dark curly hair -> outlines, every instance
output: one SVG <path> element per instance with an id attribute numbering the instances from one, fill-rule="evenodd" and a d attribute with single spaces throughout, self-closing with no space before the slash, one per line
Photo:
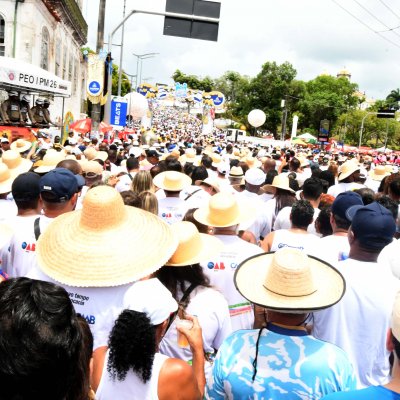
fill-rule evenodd
<path id="1" fill-rule="evenodd" d="M 145 383 L 151 378 L 153 361 L 156 351 L 156 327 L 152 325 L 149 318 L 143 313 L 125 309 L 119 316 L 115 323 L 109 338 L 108 346 L 109 348 L 109 356 L 107 370 L 112 378 L 121 381 L 125 379 L 128 372 L 131 368 Z"/>

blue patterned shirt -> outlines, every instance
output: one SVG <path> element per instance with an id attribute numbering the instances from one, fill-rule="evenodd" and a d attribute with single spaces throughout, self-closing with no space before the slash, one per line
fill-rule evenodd
<path id="1" fill-rule="evenodd" d="M 252 380 L 254 369 L 253 364 L 256 352 L 256 344 L 259 330 L 244 330 L 236 331 L 225 340 L 219 350 L 213 367 L 212 376 L 207 380 L 206 397 L 211 400 L 226 399 L 267 400 L 318 399 L 332 392 L 356 389 L 356 382 L 354 372 L 346 354 L 335 345 L 316 339 L 303 330 L 289 329 L 270 324 L 263 330 L 260 337 L 258 349 L 257 370 L 254 382 Z"/>

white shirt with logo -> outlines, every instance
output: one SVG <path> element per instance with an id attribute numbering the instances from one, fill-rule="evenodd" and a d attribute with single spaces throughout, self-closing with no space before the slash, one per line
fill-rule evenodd
<path id="1" fill-rule="evenodd" d="M 185 215 L 187 210 L 187 203 L 183 200 L 177 197 L 167 197 L 163 199 L 158 199 L 159 211 L 158 216 L 167 223 L 170 224 L 181 221 Z"/>

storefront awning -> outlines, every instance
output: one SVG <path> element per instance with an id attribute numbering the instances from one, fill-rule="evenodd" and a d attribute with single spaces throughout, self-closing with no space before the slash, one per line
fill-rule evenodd
<path id="1" fill-rule="evenodd" d="M 11 90 L 18 90 L 31 93 L 46 94 L 51 94 L 55 96 L 66 97 L 71 97 L 71 82 L 63 80 L 57 76 L 45 70 L 34 65 L 23 62 L 13 58 L 5 57 L 0 57 L 0 89 Z"/>

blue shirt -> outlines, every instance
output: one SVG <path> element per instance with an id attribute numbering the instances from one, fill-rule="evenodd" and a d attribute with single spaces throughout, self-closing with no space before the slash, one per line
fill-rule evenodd
<path id="1" fill-rule="evenodd" d="M 323 398 L 325 400 L 400 400 L 400 394 L 392 391 L 382 386 L 372 386 L 367 388 L 359 390 L 344 392 L 340 392 L 329 395 Z"/>
<path id="2" fill-rule="evenodd" d="M 206 390 L 209 400 L 227 399 L 251 399 L 264 400 L 318 399 L 332 392 L 355 389 L 356 382 L 352 367 L 345 353 L 335 345 L 321 341 L 309 335 L 303 330 L 281 328 L 270 323 L 267 329 L 263 329 L 259 340 L 257 364 L 257 372 L 253 383 L 252 380 L 254 369 L 253 363 L 255 358 L 257 341 L 259 330 L 244 330 L 236 331 L 225 340 L 219 350 L 214 363 L 212 375 L 208 381 Z"/>

